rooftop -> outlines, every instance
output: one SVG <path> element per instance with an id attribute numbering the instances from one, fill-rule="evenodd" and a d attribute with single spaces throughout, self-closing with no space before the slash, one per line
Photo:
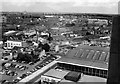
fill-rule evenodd
<path id="1" fill-rule="evenodd" d="M 76 83 L 69 80 L 67 80 L 64 78 L 70 71 L 67 70 L 61 70 L 60 72 L 59 70 L 51 69 L 49 71 L 44 74 L 44 76 L 51 77 L 51 78 L 61 79 L 61 81 L 59 82 L 59 84 L 66 84 L 66 83 L 71 83 L 71 84 L 79 84 L 81 81 L 82 83 L 85 82 L 85 84 L 89 83 L 89 82 L 94 82 L 90 84 L 93 84 L 93 83 L 96 84 L 96 82 L 102 82 L 102 84 L 106 84 L 107 79 L 106 78 L 96 77 L 96 76 L 89 76 L 89 75 L 81 74 L 81 77 L 78 82 Z M 100 84 L 101 84 L 101 83 Z"/>
<path id="2" fill-rule="evenodd" d="M 82 45 L 78 47 L 67 52 L 69 53 L 65 54 L 67 55 L 58 60 L 59 62 L 70 63 L 68 64 L 73 64 L 88 66 L 97 68 L 108 69 L 108 64 L 109 56 L 109 52 L 110 48 L 105 48 L 92 46 Z"/>
<path id="3" fill-rule="evenodd" d="M 70 72 L 68 71 L 60 71 L 53 69 L 51 69 L 43 75 L 48 76 L 55 78 L 63 79 L 65 75 L 66 75 Z"/>
<path id="4" fill-rule="evenodd" d="M 77 83 L 69 81 L 70 80 L 65 80 L 65 79 L 60 82 L 59 84 L 69 84 L 67 83 L 72 84 L 106 84 L 107 79 L 94 76 L 84 75 L 83 75 L 79 81 Z"/>

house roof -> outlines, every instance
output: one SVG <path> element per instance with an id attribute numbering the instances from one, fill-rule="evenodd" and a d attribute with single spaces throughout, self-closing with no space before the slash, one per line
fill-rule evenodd
<path id="1" fill-rule="evenodd" d="M 17 31 L 7 31 L 9 32 L 5 32 L 4 35 L 9 36 L 15 35 L 19 32 Z"/>

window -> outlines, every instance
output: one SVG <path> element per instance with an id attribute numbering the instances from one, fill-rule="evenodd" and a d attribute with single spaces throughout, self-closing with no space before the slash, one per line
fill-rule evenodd
<path id="1" fill-rule="evenodd" d="M 88 66 L 88 73 L 87 73 L 89 76 L 90 72 L 90 68 Z"/>
<path id="2" fill-rule="evenodd" d="M 108 71 L 106 70 L 105 70 L 105 75 L 106 79 L 108 75 Z"/>
<path id="3" fill-rule="evenodd" d="M 85 67 L 81 67 L 81 72 L 84 73 L 85 69 Z"/>
<path id="4" fill-rule="evenodd" d="M 96 69 L 96 75 L 99 76 L 99 69 Z"/>
<path id="5" fill-rule="evenodd" d="M 92 68 L 92 75 L 95 76 L 95 73 L 96 69 Z"/>
<path id="6" fill-rule="evenodd" d="M 105 71 L 101 70 L 100 71 L 100 77 L 103 77 L 103 72 Z"/>
<path id="7" fill-rule="evenodd" d="M 89 68 L 87 66 L 86 68 L 86 74 L 88 74 L 88 72 Z"/>
<path id="8" fill-rule="evenodd" d="M 7 47 L 7 43 L 5 43 L 5 47 Z"/>
<path id="9" fill-rule="evenodd" d="M 7 47 L 11 47 L 9 42 L 8 44 L 7 42 Z"/>
<path id="10" fill-rule="evenodd" d="M 76 66 L 75 69 L 78 73 L 79 71 L 79 67 L 81 66 Z"/>
<path id="11" fill-rule="evenodd" d="M 73 65 L 62 63 L 58 63 L 58 67 L 62 69 L 73 71 L 84 73 L 84 74 L 89 75 L 101 77 L 107 78 L 107 75 L 108 71 L 107 70 L 103 70 L 89 67 L 81 66 Z"/>
<path id="12" fill-rule="evenodd" d="M 87 68 L 85 66 L 84 71 L 85 75 L 86 73 L 87 69 L 86 71 Z"/>
<path id="13" fill-rule="evenodd" d="M 107 71 L 105 69 L 103 72 L 103 77 L 106 78 L 107 78 Z"/>

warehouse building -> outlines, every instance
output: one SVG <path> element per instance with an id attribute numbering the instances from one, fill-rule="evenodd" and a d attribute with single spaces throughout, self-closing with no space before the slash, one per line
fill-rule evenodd
<path id="1" fill-rule="evenodd" d="M 52 68 L 50 68 L 45 72 L 38 78 L 37 78 L 36 82 L 41 82 L 43 84 L 49 83 L 52 84 L 64 84 L 66 82 L 70 82 L 68 83 L 75 84 L 81 82 L 87 82 L 85 83 L 94 82 L 102 82 L 104 84 L 106 83 L 108 74 L 108 68 L 109 52 L 109 48 L 104 48 L 98 47 L 92 46 L 94 47 L 83 45 L 85 46 L 80 46 L 76 48 L 69 51 L 68 52 L 65 56 L 57 60 L 56 61 Z"/>

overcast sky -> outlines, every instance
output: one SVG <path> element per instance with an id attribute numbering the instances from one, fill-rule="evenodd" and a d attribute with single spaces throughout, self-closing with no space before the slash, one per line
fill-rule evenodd
<path id="1" fill-rule="evenodd" d="M 102 13 L 113 14 L 117 14 L 118 12 L 118 1 L 120 1 L 120 0 L 0 0 L 1 4 L 2 7 L 0 7 L 0 11 L 18 11 L 22 12 L 20 11 L 36 12 L 62 12 L 73 13 L 71 12 L 80 13 Z"/>

